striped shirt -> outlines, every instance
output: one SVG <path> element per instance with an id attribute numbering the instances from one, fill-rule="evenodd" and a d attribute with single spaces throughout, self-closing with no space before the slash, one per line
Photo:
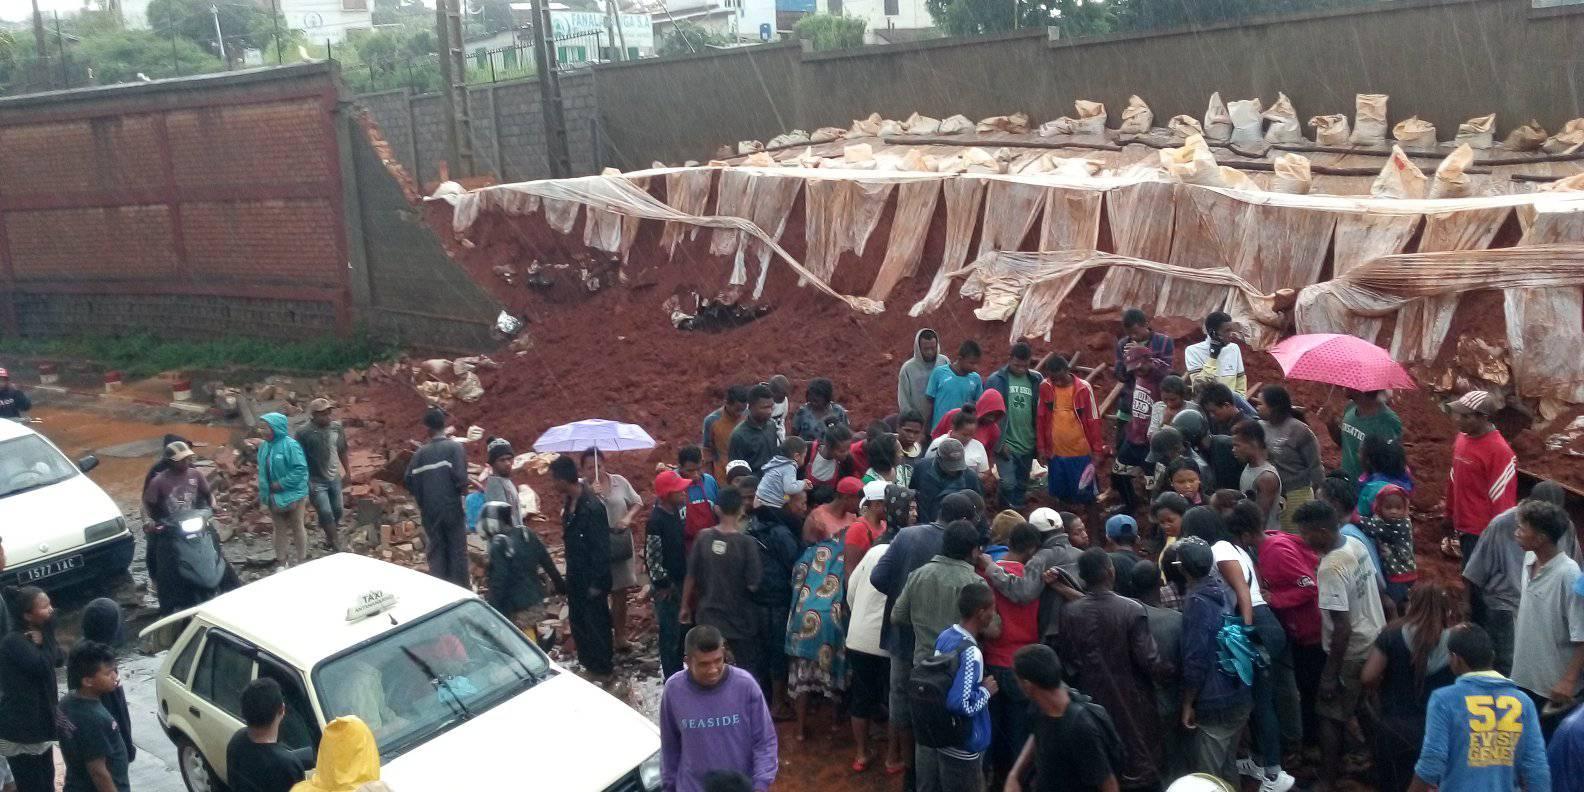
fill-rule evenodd
<path id="1" fill-rule="evenodd" d="M 1461 533 L 1480 535 L 1497 515 L 1517 504 L 1516 456 L 1498 430 L 1492 429 L 1476 438 L 1460 432 L 1455 441 L 1447 502 L 1447 511 L 1454 528 Z"/>

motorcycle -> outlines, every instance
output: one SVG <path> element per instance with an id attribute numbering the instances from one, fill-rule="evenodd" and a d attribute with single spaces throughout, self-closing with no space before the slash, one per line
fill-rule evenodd
<path id="1" fill-rule="evenodd" d="M 182 511 L 159 521 L 161 540 L 158 587 L 160 612 L 166 614 L 197 605 L 235 587 L 239 581 L 235 572 L 224 559 L 218 534 L 213 525 L 213 511 L 206 508 Z"/>

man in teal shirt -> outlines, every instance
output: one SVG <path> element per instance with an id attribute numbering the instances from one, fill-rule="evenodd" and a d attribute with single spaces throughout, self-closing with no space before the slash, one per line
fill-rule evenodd
<path id="1" fill-rule="evenodd" d="M 1001 494 L 1007 508 L 1020 509 L 1024 506 L 1026 486 L 1036 451 L 1036 402 L 1043 376 L 1032 369 L 1032 349 L 1027 343 L 1019 342 L 1011 347 L 1008 363 L 989 377 L 986 387 L 1000 392 L 1006 406 L 1006 413 L 1001 424 L 1000 449 L 987 449 L 994 457 L 999 474 Z"/>
<path id="2" fill-rule="evenodd" d="M 932 416 L 928 427 L 936 427 L 951 410 L 974 404 L 983 392 L 982 378 L 976 370 L 981 356 L 981 350 L 977 343 L 970 339 L 960 345 L 957 358 L 948 366 L 937 366 L 931 373 L 925 394 Z"/>
<path id="3" fill-rule="evenodd" d="M 1360 458 L 1360 450 L 1366 436 L 1375 435 L 1391 440 L 1400 440 L 1403 434 L 1403 425 L 1398 415 L 1385 404 L 1381 391 L 1364 392 L 1348 390 L 1350 403 L 1339 423 L 1334 418 L 1327 424 L 1333 439 L 1340 447 L 1340 469 L 1348 475 L 1350 479 L 1356 481 L 1362 473 Z"/>
<path id="4" fill-rule="evenodd" d="M 1465 624 L 1454 628 L 1447 643 L 1451 669 L 1459 675 L 1456 682 L 1434 692 L 1428 702 L 1424 741 L 1409 792 L 1426 792 L 1432 787 L 1458 792 L 1508 792 L 1521 787 L 1527 792 L 1549 792 L 1553 787 L 1536 705 L 1532 699 L 1508 679 L 1492 669 L 1495 649 L 1489 635 L 1477 625 Z"/>

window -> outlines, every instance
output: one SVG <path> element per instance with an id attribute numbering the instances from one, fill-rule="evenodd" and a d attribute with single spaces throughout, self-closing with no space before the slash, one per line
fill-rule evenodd
<path id="1" fill-rule="evenodd" d="M 884 0 L 884 14 L 888 16 L 894 16 L 899 14 L 899 0 Z"/>
<path id="2" fill-rule="evenodd" d="M 342 9 L 346 11 L 368 11 L 368 0 L 342 0 Z"/>
<path id="3" fill-rule="evenodd" d="M 54 484 L 80 474 L 78 469 L 58 451 L 40 436 L 30 434 L 0 444 L 0 498 L 19 494 Z"/>
<path id="4" fill-rule="evenodd" d="M 841 15 L 843 12 L 843 0 L 827 0 L 827 5 L 828 13 L 835 15 Z"/>
<path id="5" fill-rule="evenodd" d="M 253 658 L 250 652 L 222 635 L 211 633 L 205 645 L 191 686 L 194 693 L 236 718 L 241 719 L 240 700 L 243 689 L 253 678 Z"/>
<path id="6" fill-rule="evenodd" d="M 189 682 L 193 665 L 198 650 L 208 629 L 201 627 L 194 634 L 184 647 L 171 668 L 171 675 L 185 686 Z"/>
<path id="7" fill-rule="evenodd" d="M 294 750 L 317 746 L 319 733 L 314 714 L 307 697 L 301 675 L 273 658 L 260 655 L 258 678 L 271 678 L 280 684 L 285 702 L 286 712 L 279 731 L 279 741 L 285 746 Z"/>

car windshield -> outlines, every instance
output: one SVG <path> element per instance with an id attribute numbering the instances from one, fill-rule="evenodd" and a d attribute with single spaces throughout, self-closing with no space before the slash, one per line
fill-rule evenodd
<path id="1" fill-rule="evenodd" d="M 0 443 L 0 498 L 60 482 L 77 474 L 77 468 L 58 451 L 42 438 L 36 435 L 28 435 Z"/>
<path id="2" fill-rule="evenodd" d="M 498 613 L 479 600 L 470 600 L 406 625 L 321 664 L 313 675 L 325 719 L 355 714 L 370 726 L 386 761 L 532 686 L 553 673 L 546 657 Z"/>

